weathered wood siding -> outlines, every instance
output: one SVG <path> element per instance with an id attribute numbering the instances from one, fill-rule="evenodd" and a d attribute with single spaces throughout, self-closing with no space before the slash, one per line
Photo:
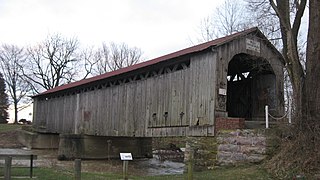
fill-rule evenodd
<path id="1" fill-rule="evenodd" d="M 234 56 L 238 54 L 243 53 L 258 57 L 261 57 L 268 61 L 273 69 L 275 76 L 276 80 L 275 89 L 275 96 L 274 115 L 282 115 L 284 111 L 283 89 L 283 69 L 284 67 L 281 59 L 274 49 L 270 48 L 270 43 L 265 40 L 254 35 L 248 35 L 240 39 L 236 39 L 228 43 L 226 43 L 216 47 L 214 50 L 217 54 L 217 66 L 216 70 L 217 74 L 216 89 L 218 90 L 219 88 L 227 90 L 227 79 L 228 65 Z M 219 95 L 217 92 L 217 97 L 215 101 L 216 106 L 215 107 L 216 114 L 223 115 L 224 112 L 226 112 L 226 105 L 227 97 L 223 95 Z M 253 51 L 246 48 L 246 39 L 250 39 L 260 43 L 260 52 Z M 255 116 L 258 112 L 253 112 Z"/>
<path id="2" fill-rule="evenodd" d="M 213 135 L 215 92 L 215 86 L 216 82 L 215 69 L 216 57 L 214 52 L 208 52 L 190 57 L 190 64 L 179 70 L 164 68 L 165 73 L 142 79 L 113 86 L 75 94 L 40 100 L 35 99 L 35 111 L 34 122 L 35 126 L 47 132 L 58 133 L 69 133 L 110 136 L 134 136 L 138 137 L 161 136 L 184 136 L 190 133 L 196 135 Z M 189 128 L 193 126 L 199 126 L 195 128 Z"/>
<path id="3" fill-rule="evenodd" d="M 34 99 L 34 127 L 39 131 L 55 133 L 69 133 L 108 136 L 152 137 L 163 136 L 214 136 L 214 119 L 218 116 L 226 116 L 226 96 L 219 93 L 219 89 L 227 90 L 227 78 L 228 64 L 235 55 L 242 53 L 264 58 L 270 63 L 276 76 L 275 95 L 280 98 L 275 99 L 276 110 L 280 115 L 283 110 L 283 78 L 283 65 L 278 54 L 263 40 L 252 34 L 208 49 L 204 51 L 169 60 L 171 63 L 169 68 L 162 64 L 158 69 L 144 72 L 137 77 L 116 81 L 120 83 L 101 87 L 94 85 L 92 89 L 82 90 L 75 93 L 67 94 L 46 98 L 41 96 Z M 246 48 L 246 37 L 260 42 L 260 53 Z M 183 68 L 177 69 L 178 65 L 172 68 L 172 62 L 181 62 Z"/>

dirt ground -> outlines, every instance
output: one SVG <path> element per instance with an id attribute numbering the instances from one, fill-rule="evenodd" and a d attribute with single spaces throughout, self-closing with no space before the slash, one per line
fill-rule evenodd
<path id="1" fill-rule="evenodd" d="M 18 132 L 15 130 L 13 131 L 1 132 L 0 135 L 0 148 L 21 148 L 24 146 L 18 142 L 17 136 Z"/>

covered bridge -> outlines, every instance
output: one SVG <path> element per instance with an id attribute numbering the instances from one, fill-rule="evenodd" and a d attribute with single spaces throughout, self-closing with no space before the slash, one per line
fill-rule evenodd
<path id="1" fill-rule="evenodd" d="M 274 115 L 282 115 L 284 110 L 283 91 L 283 74 L 284 62 L 281 55 L 260 31 L 256 27 L 247 30 L 188 48 L 138 64 L 94 77 L 57 87 L 44 92 L 33 97 L 34 102 L 33 125 L 36 131 L 43 133 L 70 134 L 106 137 L 139 137 L 143 138 L 169 136 L 214 136 L 216 119 L 232 120 L 232 118 L 243 119 L 250 121 L 262 118 L 264 114 L 264 106 L 268 104 Z"/>

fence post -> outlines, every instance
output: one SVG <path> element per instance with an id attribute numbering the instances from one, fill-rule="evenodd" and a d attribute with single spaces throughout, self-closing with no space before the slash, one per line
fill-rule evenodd
<path id="1" fill-rule="evenodd" d="M 10 180 L 11 178 L 11 170 L 12 158 L 11 156 L 7 156 L 5 159 L 4 177 L 6 177 L 3 179 L 7 180 Z"/>
<path id="2" fill-rule="evenodd" d="M 33 176 L 33 162 L 34 156 L 32 153 L 30 156 L 30 178 L 34 177 Z"/>
<path id="3" fill-rule="evenodd" d="M 265 115 L 266 125 L 266 129 L 270 128 L 269 127 L 269 123 L 268 112 L 268 105 L 266 105 L 265 108 Z"/>
<path id="4" fill-rule="evenodd" d="M 188 168 L 187 179 L 188 180 L 193 180 L 193 176 L 194 162 L 194 151 L 192 148 L 189 152 Z"/>
<path id="5" fill-rule="evenodd" d="M 186 179 L 188 180 L 192 180 L 193 178 L 194 162 L 194 152 L 195 154 L 194 148 L 195 144 L 194 146 L 195 140 L 191 137 L 187 136 L 186 142 L 185 157 L 186 169 L 184 170 L 187 170 Z"/>
<path id="6" fill-rule="evenodd" d="M 123 176 L 124 180 L 128 180 L 128 162 L 129 161 L 125 160 L 123 162 Z"/>
<path id="7" fill-rule="evenodd" d="M 81 159 L 75 159 L 75 180 L 81 180 Z"/>

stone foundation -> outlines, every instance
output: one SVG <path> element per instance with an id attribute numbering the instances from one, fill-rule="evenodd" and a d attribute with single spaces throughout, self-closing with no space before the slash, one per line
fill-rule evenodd
<path id="1" fill-rule="evenodd" d="M 259 163 L 264 160 L 267 156 L 267 140 L 265 130 L 259 130 L 246 129 L 242 130 L 220 130 L 218 135 L 215 137 L 187 137 L 186 147 L 185 154 L 185 158 L 186 168 L 190 168 L 190 162 L 193 166 L 192 168 L 197 171 L 198 170 L 212 169 L 215 165 L 233 165 L 251 163 Z"/>
<path id="2" fill-rule="evenodd" d="M 262 161 L 266 158 L 267 148 L 267 139 L 264 130 L 254 130 L 244 129 L 246 130 L 226 131 L 220 131 L 217 137 L 218 147 L 217 160 L 220 165 L 232 165 L 244 163 L 258 163 Z"/>
<path id="3" fill-rule="evenodd" d="M 145 138 L 123 137 L 114 137 L 92 136 L 83 135 L 67 134 L 60 135 L 60 139 L 58 156 L 59 160 L 80 158 L 83 159 L 119 159 L 120 152 L 129 152 L 133 154 L 133 158 L 139 158 L 152 157 L 152 138 Z"/>
<path id="4" fill-rule="evenodd" d="M 187 164 L 191 161 L 193 164 L 193 169 L 197 171 L 202 170 L 210 169 L 214 166 L 216 162 L 217 146 L 216 138 L 214 137 L 187 137 L 185 155 L 185 163 Z"/>
<path id="5" fill-rule="evenodd" d="M 23 130 L 18 130 L 18 141 L 22 144 L 28 148 L 33 149 L 57 149 L 59 145 L 59 136 L 58 134 L 40 133 Z"/>

